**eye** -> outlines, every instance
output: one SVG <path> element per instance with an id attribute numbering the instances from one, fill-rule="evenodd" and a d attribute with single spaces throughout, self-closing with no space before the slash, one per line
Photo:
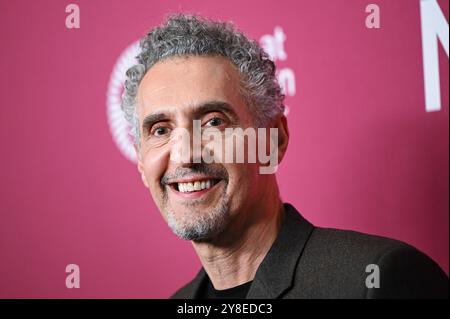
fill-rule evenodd
<path id="1" fill-rule="evenodd" d="M 170 129 L 168 127 L 160 126 L 152 129 L 151 135 L 156 136 L 163 136 L 169 133 L 170 131 Z"/>
<path id="2" fill-rule="evenodd" d="M 225 122 L 220 118 L 218 117 L 214 117 L 212 118 L 206 122 L 205 126 L 219 126 Z"/>

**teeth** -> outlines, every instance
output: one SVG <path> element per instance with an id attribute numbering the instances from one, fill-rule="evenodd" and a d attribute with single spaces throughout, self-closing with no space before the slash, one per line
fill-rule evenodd
<path id="1" fill-rule="evenodd" d="M 207 181 L 202 180 L 204 181 L 199 181 L 184 183 L 178 183 L 178 190 L 181 192 L 188 192 L 199 191 L 204 189 L 208 189 L 212 187 L 214 185 L 213 180 L 205 180 Z"/>

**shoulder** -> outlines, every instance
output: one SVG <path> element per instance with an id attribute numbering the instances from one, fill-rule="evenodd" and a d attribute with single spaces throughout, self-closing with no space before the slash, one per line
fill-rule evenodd
<path id="1" fill-rule="evenodd" d="M 325 249 L 326 253 L 337 259 L 344 259 L 351 256 L 355 257 L 359 256 L 363 260 L 375 258 L 389 250 L 404 248 L 414 248 L 403 242 L 384 237 L 362 233 L 354 231 L 315 227 L 308 242 L 307 248 L 319 256 L 321 256 Z"/>
<path id="2" fill-rule="evenodd" d="M 397 298 L 444 297 L 448 296 L 448 278 L 435 262 L 417 249 L 403 242 L 383 237 L 365 234 L 353 231 L 322 228 L 314 228 L 297 265 L 295 284 L 297 288 L 301 286 L 306 290 L 302 295 L 323 298 Z M 379 287 L 368 287 L 367 280 L 370 275 L 379 276 Z"/>
<path id="3" fill-rule="evenodd" d="M 186 284 L 175 292 L 170 298 L 171 299 L 191 299 L 192 287 L 193 284 L 191 280 L 190 282 Z"/>

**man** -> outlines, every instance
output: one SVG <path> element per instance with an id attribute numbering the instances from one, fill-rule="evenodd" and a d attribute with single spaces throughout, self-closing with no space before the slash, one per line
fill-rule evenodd
<path id="1" fill-rule="evenodd" d="M 289 136 L 287 121 L 284 115 L 283 95 L 275 76 L 275 66 L 256 42 L 248 39 L 229 24 L 210 21 L 195 16 L 173 15 L 143 38 L 137 64 L 128 70 L 122 106 L 127 119 L 131 124 L 138 156 L 138 167 L 143 183 L 149 190 L 162 215 L 174 233 L 183 239 L 190 240 L 203 266 L 195 279 L 175 293 L 174 298 L 343 298 L 448 297 L 448 279 L 439 267 L 430 259 L 412 247 L 398 241 L 352 232 L 314 227 L 299 214 L 294 207 L 281 201 L 273 163 L 259 156 L 257 161 L 250 160 L 253 155 L 268 151 L 271 159 L 281 162 L 288 146 Z M 238 156 L 238 146 L 248 151 L 244 161 L 224 161 L 230 150 L 222 147 L 231 140 L 236 143 L 232 159 Z M 204 132 L 217 132 L 215 141 L 198 134 Z M 204 155 L 212 150 L 215 161 L 207 161 Z M 257 136 L 257 147 L 252 146 L 251 139 Z M 229 135 L 227 129 L 238 129 Z"/>

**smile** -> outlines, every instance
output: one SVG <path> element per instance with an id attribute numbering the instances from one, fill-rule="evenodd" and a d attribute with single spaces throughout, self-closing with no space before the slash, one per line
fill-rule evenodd
<path id="1" fill-rule="evenodd" d="M 180 182 L 172 183 L 171 186 L 180 192 L 185 193 L 195 192 L 207 189 L 209 189 L 219 182 L 221 180 L 217 179 L 209 179 L 205 180 L 201 180 L 186 182 Z"/>
<path id="2" fill-rule="evenodd" d="M 196 198 L 203 195 L 207 193 L 213 189 L 216 185 L 222 181 L 221 179 L 205 179 L 201 180 L 197 180 L 178 182 L 174 182 L 169 185 L 172 190 L 179 195 L 183 197 L 190 198 Z"/>
<path id="3" fill-rule="evenodd" d="M 206 189 L 208 189 L 215 185 L 219 180 L 211 179 L 210 180 L 194 181 L 193 182 L 177 183 L 174 184 L 176 188 L 179 192 L 185 193 L 192 192 L 200 191 Z"/>

